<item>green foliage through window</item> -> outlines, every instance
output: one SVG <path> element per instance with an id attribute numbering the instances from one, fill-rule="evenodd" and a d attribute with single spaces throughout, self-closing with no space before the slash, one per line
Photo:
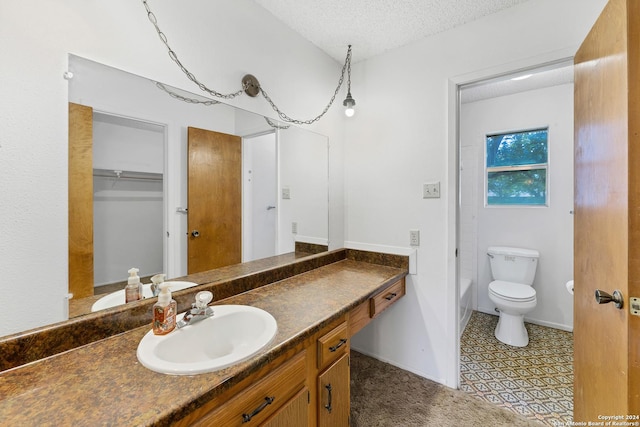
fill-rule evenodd
<path id="1" fill-rule="evenodd" d="M 487 205 L 546 205 L 547 201 L 548 128 L 540 129 L 494 135 L 487 135 L 486 140 L 487 199 Z"/>

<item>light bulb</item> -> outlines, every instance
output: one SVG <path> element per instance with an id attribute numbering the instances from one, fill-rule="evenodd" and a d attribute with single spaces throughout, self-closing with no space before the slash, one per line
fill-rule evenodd
<path id="1" fill-rule="evenodd" d="M 349 90 L 346 98 L 343 102 L 343 106 L 347 107 L 346 108 L 345 110 L 345 114 L 348 118 L 353 116 L 355 112 L 354 108 L 356 103 L 351 94 Z"/>

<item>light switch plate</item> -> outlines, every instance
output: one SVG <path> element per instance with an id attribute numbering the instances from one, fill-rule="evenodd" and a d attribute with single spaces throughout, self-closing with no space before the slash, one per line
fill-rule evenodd
<path id="1" fill-rule="evenodd" d="M 283 187 L 282 190 L 282 199 L 290 199 L 291 197 L 290 188 L 288 187 Z"/>
<path id="2" fill-rule="evenodd" d="M 423 186 L 423 199 L 432 198 L 440 198 L 440 182 L 436 182 L 434 183 L 424 183 Z"/>
<path id="3" fill-rule="evenodd" d="M 419 246 L 420 244 L 420 231 L 418 230 L 410 230 L 410 246 Z"/>

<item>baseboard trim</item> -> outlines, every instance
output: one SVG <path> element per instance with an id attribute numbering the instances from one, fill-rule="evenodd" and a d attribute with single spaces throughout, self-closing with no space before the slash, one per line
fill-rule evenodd
<path id="1" fill-rule="evenodd" d="M 566 325 L 533 318 L 525 317 L 525 322 L 561 330 L 569 332 L 573 332 L 573 325 Z M 483 313 L 496 316 L 500 315 L 492 309 L 482 308 L 479 307 L 475 310 Z"/>

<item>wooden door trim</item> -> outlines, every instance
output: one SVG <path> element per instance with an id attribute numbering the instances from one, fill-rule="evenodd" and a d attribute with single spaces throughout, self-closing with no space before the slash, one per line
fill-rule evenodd
<path id="1" fill-rule="evenodd" d="M 93 108 L 69 102 L 68 193 L 68 213 L 69 291 L 75 299 L 94 295 L 93 225 Z"/>
<path id="2" fill-rule="evenodd" d="M 628 47 L 627 51 L 628 87 L 628 132 L 629 162 L 629 206 L 632 207 L 629 212 L 629 269 L 628 294 L 625 298 L 627 305 L 629 296 L 640 297 L 640 133 L 640 1 L 626 1 L 627 13 L 627 39 Z M 640 316 L 629 316 L 629 328 L 628 332 L 629 348 L 629 372 L 628 379 L 629 401 L 629 414 L 640 415 Z M 628 313 L 628 307 L 624 308 Z"/>

